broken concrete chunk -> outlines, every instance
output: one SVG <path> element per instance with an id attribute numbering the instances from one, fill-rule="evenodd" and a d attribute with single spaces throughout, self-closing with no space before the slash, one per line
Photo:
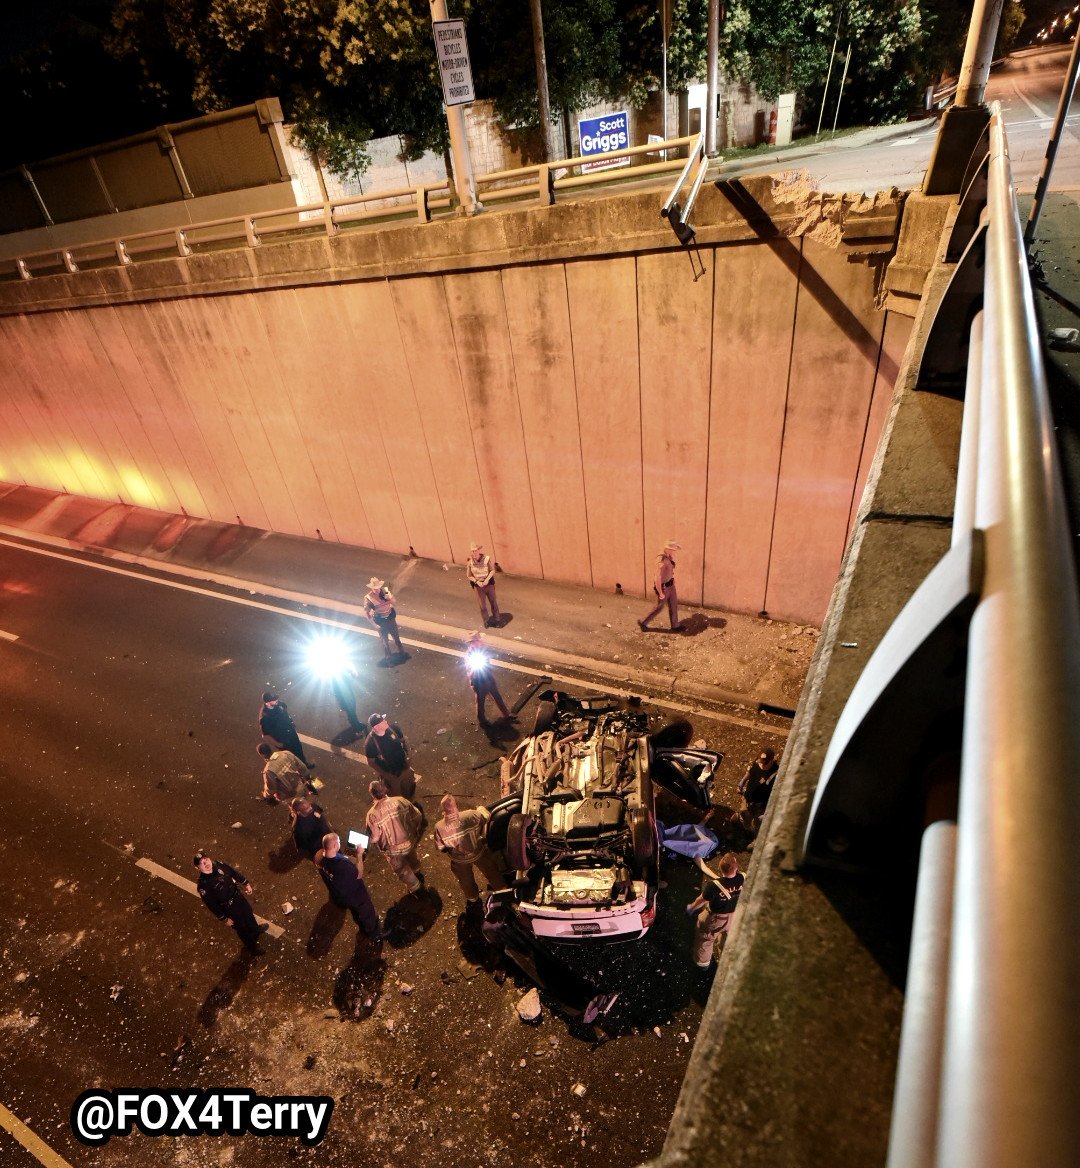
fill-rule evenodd
<path id="1" fill-rule="evenodd" d="M 534 987 L 527 992 L 516 1004 L 516 1009 L 521 1022 L 534 1023 L 540 1021 L 542 1010 L 538 990 Z"/>
<path id="2" fill-rule="evenodd" d="M 587 1089 L 584 1084 L 578 1082 L 571 1087 L 571 1092 L 576 1096 L 580 1098 L 585 1096 Z"/>

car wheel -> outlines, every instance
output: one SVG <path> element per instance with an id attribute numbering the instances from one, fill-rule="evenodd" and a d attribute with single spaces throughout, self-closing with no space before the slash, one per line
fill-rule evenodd
<path id="1" fill-rule="evenodd" d="M 513 815 L 521 811 L 521 795 L 512 795 L 503 798 L 494 803 L 488 805 L 490 815 L 486 830 L 486 842 L 489 849 L 497 854 L 505 851 L 508 824 Z"/>
<path id="2" fill-rule="evenodd" d="M 507 862 L 511 868 L 521 871 L 529 869 L 532 865 L 528 847 L 529 841 L 528 835 L 532 822 L 531 817 L 519 813 L 511 817 L 507 826 L 505 854 Z"/>
<path id="3" fill-rule="evenodd" d="M 655 864 L 657 853 L 657 836 L 653 817 L 649 809 L 640 807 L 632 809 L 629 818 L 632 851 L 635 865 L 640 872 Z"/>
<path id="4" fill-rule="evenodd" d="M 532 733 L 535 736 L 552 729 L 556 709 L 555 703 L 548 701 L 542 701 L 538 704 Z"/>

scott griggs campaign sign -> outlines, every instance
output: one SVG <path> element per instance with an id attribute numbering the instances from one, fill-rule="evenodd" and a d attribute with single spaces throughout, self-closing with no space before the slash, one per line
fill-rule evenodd
<path id="1" fill-rule="evenodd" d="M 590 156 L 630 147 L 627 111 L 620 112 L 578 121 L 580 148 L 580 156 L 584 158 Z M 630 165 L 630 158 L 620 158 L 581 164 L 582 172 Z"/>

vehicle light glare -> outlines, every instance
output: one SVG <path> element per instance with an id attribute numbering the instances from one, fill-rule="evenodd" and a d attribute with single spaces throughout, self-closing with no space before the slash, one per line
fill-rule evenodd
<path id="1" fill-rule="evenodd" d="M 315 674 L 324 678 L 332 678 L 349 672 L 353 667 L 349 649 L 341 639 L 333 636 L 321 636 L 311 640 L 306 649 L 306 660 L 308 668 Z"/>

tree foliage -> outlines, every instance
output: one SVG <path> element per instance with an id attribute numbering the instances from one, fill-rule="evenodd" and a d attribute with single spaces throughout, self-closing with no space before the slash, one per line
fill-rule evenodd
<path id="1" fill-rule="evenodd" d="M 408 154 L 446 147 L 446 133 L 427 0 L 37 0 L 33 6 L 7 6 L 0 22 L 0 84 L 9 114 L 34 107 L 71 134 L 59 142 L 62 149 L 141 129 L 153 124 L 278 96 L 301 141 L 338 173 L 358 175 L 368 163 L 366 146 L 373 136 L 401 135 Z M 905 115 L 926 83 L 958 67 L 970 12 L 970 0 L 727 0 L 720 45 L 720 64 L 727 76 L 755 87 L 767 100 L 792 89 L 812 108 L 821 102 L 835 37 L 839 45 L 829 93 L 837 93 L 843 53 L 851 44 L 851 66 L 843 93 L 841 121 L 885 121 Z M 639 108 L 659 88 L 662 69 L 661 0 L 542 0 L 552 114 L 584 108 L 598 100 L 624 100 Z M 465 16 L 478 95 L 492 99 L 505 125 L 538 124 L 535 68 L 528 0 L 452 0 L 452 15 Z M 705 75 L 707 0 L 675 0 L 668 46 L 668 88 L 677 92 Z M 1024 16 L 1019 0 L 1007 0 L 1000 45 L 1007 49 Z M 1032 12 L 1058 0 L 1025 0 Z M 109 108 L 92 100 L 95 81 Z M 80 128 L 79 114 L 98 131 Z M 24 150 L 29 158 L 50 151 Z"/>

